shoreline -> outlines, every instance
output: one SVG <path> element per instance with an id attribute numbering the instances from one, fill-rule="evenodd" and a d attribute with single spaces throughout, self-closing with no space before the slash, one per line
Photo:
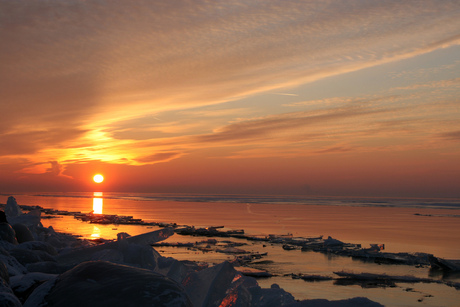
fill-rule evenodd
<path id="1" fill-rule="evenodd" d="M 261 288 L 255 279 L 235 270 L 233 265 L 228 262 L 209 267 L 162 257 L 150 246 L 156 242 L 160 242 L 174 234 L 174 230 L 170 227 L 136 236 L 120 233 L 117 240 L 89 246 L 88 241 L 79 239 L 72 235 L 57 233 L 51 228 L 41 227 L 41 210 L 36 208 L 26 213 L 22 213 L 14 198 L 10 197 L 5 208 L 6 215 L 0 229 L 2 250 L 0 271 L 3 285 L 0 291 L 2 302 L 11 306 L 70 306 L 110 304 L 112 306 L 123 306 L 129 303 L 142 306 L 148 304 L 167 306 L 240 306 L 244 305 L 259 306 L 302 306 L 293 296 L 274 284 L 268 289 Z M 357 297 L 346 301 L 369 306 L 383 306 L 366 298 Z M 138 285 L 128 287 L 127 280 Z M 89 290 L 87 286 L 89 280 L 93 284 Z M 323 299 L 324 307 L 331 303 Z M 32 254 L 39 258 L 30 260 Z"/>
<path id="2" fill-rule="evenodd" d="M 252 266 L 258 269 L 274 269 L 276 274 L 269 278 L 257 279 L 260 286 L 269 289 L 273 283 L 279 283 L 283 289 L 285 288 L 298 299 L 326 298 L 334 300 L 346 299 L 359 296 L 355 294 L 349 294 L 341 293 L 346 289 L 352 289 L 351 287 L 356 287 L 359 283 L 349 286 L 339 285 L 342 281 L 335 275 L 331 278 L 332 273 L 326 274 L 321 269 L 311 270 L 307 270 L 295 265 L 288 265 L 282 262 L 287 260 L 292 261 L 300 256 L 306 259 L 317 258 L 323 254 L 328 257 L 332 255 L 331 253 L 303 252 L 299 250 L 284 250 L 281 244 L 274 244 L 274 242 L 262 241 L 254 245 L 251 243 L 240 248 L 245 249 L 259 249 L 262 253 L 268 251 L 268 256 L 255 262 L 260 262 Z M 356 272 L 345 272 L 356 274 L 371 272 L 379 274 L 379 278 L 393 279 L 399 276 L 414 274 L 399 273 L 406 265 L 402 266 L 396 265 L 385 265 L 385 268 L 391 268 L 389 272 L 382 271 L 378 268 L 384 269 L 381 264 L 377 265 L 370 265 L 363 261 L 361 265 L 350 257 L 346 257 L 335 255 L 333 261 L 338 263 L 327 272 L 342 272 L 343 266 L 356 269 Z M 214 251 L 202 252 L 194 246 L 190 247 L 168 246 L 164 247 L 154 247 L 164 256 L 171 256 L 180 261 L 194 260 L 195 257 L 199 258 L 218 259 L 217 263 L 224 261 L 231 261 L 234 257 L 233 253 L 223 254 Z M 418 268 L 414 277 L 418 280 L 417 287 L 423 289 L 427 281 L 423 273 L 428 271 L 424 268 Z M 170 244 L 174 241 L 180 242 L 195 241 L 191 238 L 202 238 L 200 237 L 188 237 L 173 235 L 163 242 Z M 216 246 L 223 250 L 222 243 L 229 237 L 213 236 L 208 238 L 217 240 Z M 430 288 L 448 287 L 455 293 L 458 291 L 446 283 L 442 287 L 436 282 L 429 282 Z M 407 294 L 407 299 L 411 298 L 415 302 L 423 297 L 419 297 L 420 289 L 414 292 Z M 108 225 L 93 224 L 101 227 L 116 228 L 117 233 L 123 229 L 122 225 L 115 227 Z M 374 294 L 370 295 L 363 295 L 374 301 L 380 301 Z M 142 232 L 151 231 L 150 226 L 139 227 Z M 330 289 L 335 289 L 333 293 L 327 290 L 329 294 L 320 294 L 326 291 L 321 288 Z M 328 276 L 327 280 L 307 281 L 305 279 L 320 279 Z M 64 216 L 63 221 L 73 220 L 73 216 Z M 380 296 L 389 291 L 389 288 L 382 288 Z M 434 281 L 442 277 L 433 275 L 430 280 Z M 431 292 L 433 296 L 439 299 L 439 292 Z M 88 222 L 74 221 L 92 227 Z M 404 283 L 396 286 L 396 288 L 404 287 Z M 273 262 L 262 266 L 261 263 L 265 262 Z M 353 279 L 359 279 L 359 275 L 355 275 Z M 253 213 L 258 208 L 252 207 Z M 241 238 L 235 238 L 236 241 L 241 241 Z M 354 289 L 352 293 L 360 293 Z M 52 220 L 42 219 L 47 222 Z M 178 208 L 170 208 L 172 211 Z M 203 254 L 195 254 L 198 251 Z M 425 298 L 425 302 L 431 299 Z M 187 247 L 192 249 L 186 251 Z M 456 306 L 452 305 L 446 304 L 446 306 Z M 311 260 L 304 260 L 310 263 Z M 414 266 L 408 266 L 409 269 Z M 285 274 L 291 274 L 289 277 Z M 406 304 L 408 307 L 412 304 Z M 135 229 L 134 225 L 131 229 Z"/>

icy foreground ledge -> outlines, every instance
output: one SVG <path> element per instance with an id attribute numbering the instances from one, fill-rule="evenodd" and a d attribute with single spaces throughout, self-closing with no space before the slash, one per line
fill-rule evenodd
<path id="1" fill-rule="evenodd" d="M 8 220 L 23 224 L 32 233 L 27 242 L 10 242 L 0 238 L 0 303 L 10 306 L 275 306 L 383 306 L 366 298 L 357 298 L 339 301 L 315 300 L 296 301 L 293 296 L 275 284 L 268 289 L 260 287 L 254 278 L 242 275 L 228 261 L 205 269 L 194 263 L 163 257 L 149 245 L 161 241 L 174 234 L 173 229 L 167 228 L 133 237 L 120 236 L 120 240 L 94 246 L 87 246 L 88 243 L 68 235 L 57 233 L 51 228 L 45 228 L 41 226 L 39 213 L 18 214 L 12 209 L 16 216 Z"/>

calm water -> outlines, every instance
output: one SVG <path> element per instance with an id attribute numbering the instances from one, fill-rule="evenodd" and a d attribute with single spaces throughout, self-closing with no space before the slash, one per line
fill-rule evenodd
<path id="1" fill-rule="evenodd" d="M 362 198 L 331 198 L 321 197 L 304 199 L 296 197 L 264 196 L 149 194 L 106 193 L 102 194 L 86 193 L 55 194 L 18 194 L 14 195 L 20 205 L 38 205 L 59 210 L 87 212 L 92 211 L 107 214 L 129 215 L 146 221 L 175 222 L 181 225 L 206 226 L 224 226 L 229 229 L 243 229 L 250 234 L 292 234 L 296 236 L 330 236 L 345 242 L 360 243 L 365 247 L 372 243 L 384 243 L 387 252 L 427 252 L 446 259 L 460 259 L 460 199 L 384 199 Z M 355 272 L 386 273 L 392 275 L 410 275 L 442 279 L 440 275 L 423 268 L 397 265 L 380 265 L 353 260 L 347 257 L 328 256 L 320 253 L 282 250 L 281 246 L 251 242 L 242 248 L 249 251 L 267 252 L 266 263 L 258 267 L 278 275 L 272 278 L 258 280 L 262 287 L 276 283 L 299 299 L 316 298 L 341 299 L 358 296 L 363 296 L 390 306 L 458 306 L 460 291 L 442 284 L 400 284 L 394 288 L 363 288 L 359 286 L 339 286 L 330 281 L 311 283 L 293 279 L 282 275 L 292 273 L 316 274 L 334 276 L 333 271 L 347 270 Z M 70 216 L 53 219 L 42 219 L 45 226 L 52 225 L 56 230 L 81 235 L 85 238 L 116 238 L 116 233 L 125 232 L 134 235 L 154 230 L 144 226 L 98 225 L 81 222 Z M 205 253 L 179 248 L 160 248 L 161 254 L 175 258 L 217 263 L 226 260 L 231 260 L 234 256 L 218 253 Z M 196 242 L 201 238 L 173 235 L 168 242 Z M 451 276 L 443 277 L 459 282 L 460 276 Z M 8 195 L 4 195 L 0 203 L 5 203 Z M 414 291 L 404 291 L 412 287 Z"/>

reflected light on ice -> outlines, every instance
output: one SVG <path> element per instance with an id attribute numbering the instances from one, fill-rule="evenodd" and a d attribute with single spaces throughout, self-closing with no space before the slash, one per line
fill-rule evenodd
<path id="1" fill-rule="evenodd" d="M 102 197 L 103 193 L 101 192 L 94 192 L 93 205 L 93 213 L 96 214 L 102 214 L 103 212 L 103 199 Z"/>
<path id="2" fill-rule="evenodd" d="M 93 230 L 91 236 L 91 238 L 97 239 L 101 237 L 101 231 L 97 226 L 93 226 Z"/>

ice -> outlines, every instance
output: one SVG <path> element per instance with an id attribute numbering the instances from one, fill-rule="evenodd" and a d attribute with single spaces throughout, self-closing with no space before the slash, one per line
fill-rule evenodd
<path id="1" fill-rule="evenodd" d="M 291 307 L 354 307 L 358 306 L 363 307 L 383 307 L 385 306 L 375 302 L 363 297 L 357 297 L 355 298 L 347 299 L 343 300 L 331 301 L 324 299 L 319 299 L 307 300 L 296 303 L 288 306 Z"/>
<path id="2" fill-rule="evenodd" d="M 22 211 L 17 203 L 15 198 L 13 196 L 9 196 L 5 208 L 5 213 L 8 218 L 13 218 L 21 215 L 22 213 Z"/>
<path id="3" fill-rule="evenodd" d="M 16 235 L 14 229 L 7 223 L 0 223 L 0 239 L 1 241 L 5 241 L 12 244 L 17 245 L 18 243 L 16 237 Z"/>
<path id="4" fill-rule="evenodd" d="M 0 302 L 9 306 L 21 306 L 21 301 L 27 306 L 80 306 L 84 305 L 137 306 L 141 305 L 174 306 L 311 306 L 308 304 L 320 304 L 312 306 L 345 306 L 349 303 L 359 303 L 365 306 L 381 306 L 363 298 L 340 301 L 319 300 L 296 302 L 293 296 L 275 284 L 270 288 L 261 288 L 255 278 L 243 275 L 262 276 L 271 276 L 268 272 L 238 266 L 239 273 L 230 262 L 224 262 L 210 267 L 206 265 L 162 257 L 151 245 L 166 239 L 174 234 L 174 228 L 167 228 L 132 237 L 125 233 L 119 233 L 117 241 L 109 242 L 95 246 L 88 242 L 66 234 L 56 233 L 52 227 L 44 228 L 40 222 L 40 210 L 32 211 L 24 215 L 14 211 L 17 205 L 15 198 L 10 198 L 9 221 L 16 223 L 25 235 L 17 245 L 4 239 L 0 240 L 0 273 L 2 284 L 0 288 Z M 338 251 L 347 244 L 331 238 L 324 241 L 320 238 L 301 241 L 292 237 L 272 237 L 266 240 L 277 240 L 282 244 L 317 244 Z M 248 252 L 237 248 L 234 241 L 225 244 L 221 251 L 236 255 Z M 235 264 L 243 264 L 262 255 L 244 254 L 244 259 L 235 255 Z M 191 245 L 212 245 L 217 252 L 217 240 L 211 239 Z M 233 233 L 223 232 L 222 236 L 237 236 L 242 239 L 243 232 Z M 205 232 L 218 233 L 217 228 L 205 228 Z M 5 220 L 2 224 L 9 230 L 14 231 Z"/>
<path id="5" fill-rule="evenodd" d="M 229 262 L 223 262 L 223 263 L 201 271 L 190 274 L 182 283 L 194 306 L 218 306 L 226 296 L 226 291 L 229 287 L 237 273 Z"/>
<path id="6" fill-rule="evenodd" d="M 23 275 L 19 275 L 12 277 L 10 281 L 10 285 L 12 289 L 18 298 L 27 298 L 28 293 L 29 293 L 41 284 L 51 279 L 53 279 L 58 275 L 54 274 L 50 274 L 40 273 L 34 272 L 36 273 L 28 273 Z"/>
<path id="7" fill-rule="evenodd" d="M 19 299 L 14 295 L 13 291 L 9 285 L 8 282 L 9 278 L 8 277 L 6 281 L 4 278 L 4 274 L 2 273 L 0 280 L 0 305 L 3 306 L 22 306 L 22 305 Z M 4 269 L 6 268 L 2 268 L 2 270 Z"/>
<path id="8" fill-rule="evenodd" d="M 18 261 L 15 257 L 11 256 L 9 252 L 4 249 L 0 247 L 0 261 L 6 266 L 9 276 L 13 276 L 26 273 L 27 271 L 25 267 L 20 263 Z"/>
<path id="9" fill-rule="evenodd" d="M 25 225 L 20 223 L 17 223 L 13 225 L 12 226 L 16 234 L 16 238 L 19 244 L 20 243 L 26 242 L 30 241 L 34 241 L 34 237 L 32 233 L 29 228 Z"/>
<path id="10" fill-rule="evenodd" d="M 74 268 L 59 276 L 58 280 L 51 280 L 52 285 L 46 297 L 42 295 L 42 302 L 38 294 L 30 297 L 24 306 L 35 306 L 46 303 L 50 306 L 86 306 L 90 305 L 95 306 L 192 306 L 181 286 L 175 282 L 161 275 L 148 270 L 101 261 L 88 261 L 80 264 Z M 43 294 L 46 289 L 36 289 Z"/>
<path id="11" fill-rule="evenodd" d="M 154 267 L 156 261 L 154 260 L 155 256 L 152 248 L 147 249 L 139 246 L 154 243 L 165 239 L 174 234 L 174 230 L 170 228 L 163 229 L 136 236 L 113 242 L 106 243 L 91 247 L 81 249 L 73 250 L 67 253 L 59 255 L 57 258 L 58 264 L 69 266 L 73 266 L 85 261 L 92 260 L 95 255 L 100 261 L 104 256 L 114 257 L 115 254 L 120 253 L 122 254 L 124 260 L 129 263 L 136 264 L 142 267 L 147 266 Z M 139 256 L 135 254 L 139 252 Z M 104 251 L 105 250 L 113 250 L 111 251 Z"/>
<path id="12" fill-rule="evenodd" d="M 14 294 L 7 292 L 0 292 L 0 301 L 2 305 L 2 306 L 15 307 L 21 307 L 23 306 L 19 300 Z"/>

